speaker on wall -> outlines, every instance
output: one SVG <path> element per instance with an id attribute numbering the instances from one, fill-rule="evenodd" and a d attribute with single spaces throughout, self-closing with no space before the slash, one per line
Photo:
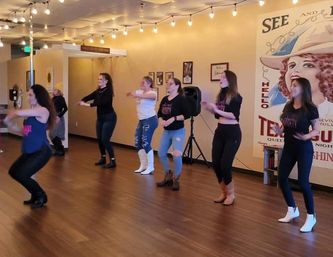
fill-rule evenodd
<path id="1" fill-rule="evenodd" d="M 193 86 L 183 87 L 184 97 L 186 98 L 190 114 L 190 116 L 196 116 L 200 114 L 201 110 L 201 92 L 199 88 L 200 87 Z"/>

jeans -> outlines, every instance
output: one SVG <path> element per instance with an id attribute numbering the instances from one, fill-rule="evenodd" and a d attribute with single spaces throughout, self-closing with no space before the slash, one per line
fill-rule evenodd
<path id="1" fill-rule="evenodd" d="M 105 156 L 107 151 L 111 160 L 112 159 L 114 158 L 114 151 L 112 145 L 110 141 L 117 121 L 117 117 L 115 112 L 112 113 L 103 115 L 97 119 L 96 124 L 96 131 L 98 142 L 98 144 L 101 156 Z"/>
<path id="2" fill-rule="evenodd" d="M 165 173 L 168 173 L 170 170 L 169 161 L 167 156 L 168 150 L 172 144 L 172 146 L 174 151 L 176 151 L 180 152 L 180 156 L 173 154 L 174 168 L 174 174 L 177 179 L 181 174 L 182 170 L 182 154 L 184 145 L 185 137 L 185 128 L 180 128 L 182 129 L 174 130 L 164 130 L 161 137 L 160 142 L 160 146 L 158 152 L 159 159 L 162 164 Z"/>
<path id="3" fill-rule="evenodd" d="M 44 167 L 49 160 L 52 155 L 52 151 L 48 145 L 44 145 L 40 150 L 33 153 L 28 154 L 24 153 L 13 163 L 9 170 L 9 175 L 23 186 L 31 193 L 32 197 L 36 197 L 45 195 L 44 191 L 38 183 L 34 179 L 30 178 L 36 173 L 43 167 Z"/>
<path id="4" fill-rule="evenodd" d="M 144 149 L 147 154 L 151 149 L 152 151 L 151 143 L 153 134 L 158 125 L 158 121 L 157 116 L 155 116 L 142 120 L 140 120 L 137 126 L 135 136 L 135 147 L 139 150 Z"/>
<path id="5" fill-rule="evenodd" d="M 312 165 L 313 157 L 313 146 L 311 141 L 307 141 L 303 142 L 301 141 L 290 144 L 285 144 L 283 149 L 279 167 L 278 178 L 279 185 L 282 191 L 284 198 L 286 202 L 289 207 L 296 207 L 296 205 L 288 182 L 288 178 L 294 166 L 297 161 L 298 171 L 298 181 L 302 191 L 308 214 L 314 214 L 314 208 L 313 197 L 309 180 L 310 173 Z"/>
<path id="6" fill-rule="evenodd" d="M 219 183 L 224 182 L 227 186 L 232 180 L 232 164 L 241 142 L 241 132 L 240 128 L 238 124 L 232 125 L 219 124 L 215 131 L 212 146 L 212 164 Z"/>

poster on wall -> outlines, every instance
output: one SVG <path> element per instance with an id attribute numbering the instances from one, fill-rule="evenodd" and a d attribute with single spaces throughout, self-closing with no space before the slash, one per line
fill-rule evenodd
<path id="1" fill-rule="evenodd" d="M 314 159 L 313 166 L 332 169 L 333 163 L 333 39 L 333 6 L 332 1 L 321 1 L 314 4 L 305 5 L 285 10 L 278 11 L 261 15 L 258 20 L 256 64 L 256 74 L 254 122 L 254 156 L 263 157 L 263 145 L 283 145 L 283 138 L 275 135 L 272 128 L 275 123 L 280 123 L 280 116 L 288 98 L 292 78 L 304 77 L 309 80 L 311 84 L 313 102 L 318 106 L 320 120 L 320 136 L 313 139 L 314 151 Z"/>

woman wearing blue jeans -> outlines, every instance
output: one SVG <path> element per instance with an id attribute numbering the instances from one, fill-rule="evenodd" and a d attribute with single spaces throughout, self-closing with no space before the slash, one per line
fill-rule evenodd
<path id="1" fill-rule="evenodd" d="M 139 121 L 136 129 L 135 138 L 135 145 L 137 149 L 140 162 L 140 167 L 133 172 L 137 173 L 141 173 L 141 175 L 151 175 L 154 171 L 154 153 L 151 144 L 153 134 L 158 125 L 158 121 L 155 110 L 157 95 L 156 91 L 153 90 L 153 80 L 149 76 L 145 76 L 142 81 L 140 86 L 140 90 L 135 90 L 137 91 L 127 93 L 127 96 L 133 96 L 137 101 L 137 113 Z"/>
<path id="2" fill-rule="evenodd" d="M 160 145 L 158 153 L 159 158 L 164 170 L 165 176 L 163 180 L 157 183 L 157 187 L 171 186 L 174 191 L 179 191 L 179 181 L 182 170 L 182 155 L 185 138 L 184 120 L 189 118 L 189 112 L 186 104 L 186 100 L 182 95 L 181 83 L 179 79 L 171 78 L 167 83 L 167 89 L 168 95 L 162 99 L 158 112 L 158 116 L 160 119 L 160 123 L 164 128 L 164 130 L 160 140 Z M 169 149 L 172 144 L 173 149 L 174 175 L 171 171 L 167 155 Z"/>

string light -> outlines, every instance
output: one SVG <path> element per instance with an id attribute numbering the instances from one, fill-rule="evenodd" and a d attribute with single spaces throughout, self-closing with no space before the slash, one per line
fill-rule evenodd
<path id="1" fill-rule="evenodd" d="M 38 13 L 38 11 L 36 7 L 34 6 L 33 7 L 32 5 L 31 12 L 33 15 L 37 15 Z"/>
<path id="2" fill-rule="evenodd" d="M 142 21 L 140 24 L 140 30 L 139 28 L 140 33 L 143 33 L 144 31 L 142 24 Z"/>
<path id="3" fill-rule="evenodd" d="M 175 28 L 176 24 L 173 14 L 172 17 L 171 15 L 172 19 L 171 23 L 170 23 L 173 28 L 174 26 Z"/>
<path id="4" fill-rule="evenodd" d="M 211 10 L 209 14 L 209 16 L 212 20 L 213 19 L 215 15 L 213 10 L 213 6 L 211 6 Z"/>
<path id="5" fill-rule="evenodd" d="M 293 5 L 294 4 L 297 4 L 298 2 L 298 0 L 292 0 Z"/>
<path id="6" fill-rule="evenodd" d="M 104 37 L 102 34 L 100 41 L 100 44 L 105 44 Z"/>
<path id="7" fill-rule="evenodd" d="M 124 36 L 127 36 L 128 35 L 127 26 L 125 26 L 123 33 Z"/>
<path id="8" fill-rule="evenodd" d="M 158 33 L 157 23 L 155 23 L 155 25 L 153 29 L 153 31 L 155 34 Z"/>
<path id="9" fill-rule="evenodd" d="M 188 22 L 188 26 L 190 26 L 191 27 L 193 23 L 192 20 L 192 14 L 190 14 Z"/>
<path id="10" fill-rule="evenodd" d="M 237 11 L 237 5 L 235 2 L 234 7 L 234 11 L 233 9 L 232 14 L 234 17 L 237 16 L 238 12 Z"/>
<path id="11" fill-rule="evenodd" d="M 46 15 L 50 15 L 51 13 L 51 12 L 49 8 L 49 3 L 47 0 L 47 6 L 44 12 Z"/>

